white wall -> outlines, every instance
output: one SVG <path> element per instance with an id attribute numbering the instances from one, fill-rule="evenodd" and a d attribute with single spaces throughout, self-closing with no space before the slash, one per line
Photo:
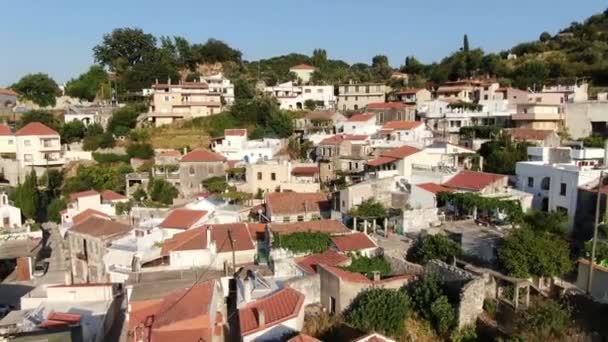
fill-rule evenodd
<path id="1" fill-rule="evenodd" d="M 280 340 L 280 338 L 289 333 L 298 332 L 302 329 L 304 321 L 304 311 L 302 306 L 299 315 L 289 320 L 285 321 L 278 325 L 270 326 L 269 328 L 263 329 L 255 333 L 248 335 L 243 335 L 242 338 L 243 342 L 248 342 L 275 341 Z"/>

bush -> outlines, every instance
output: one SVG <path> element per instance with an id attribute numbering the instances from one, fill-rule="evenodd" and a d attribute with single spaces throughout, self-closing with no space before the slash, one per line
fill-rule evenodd
<path id="1" fill-rule="evenodd" d="M 378 288 L 374 288 L 360 294 L 353 302 L 346 316 L 346 321 L 355 327 L 363 331 L 370 332 L 378 332 L 389 336 L 396 337 L 400 336 L 403 332 L 404 326 L 404 322 L 408 315 L 410 310 L 410 301 L 408 297 L 404 292 L 397 290 Z"/>
<path id="2" fill-rule="evenodd" d="M 93 152 L 92 155 L 94 160 L 99 163 L 102 164 L 125 163 L 129 163 L 130 159 L 131 158 L 127 155 L 122 155 L 111 153 L 101 153 Z"/>
<path id="3" fill-rule="evenodd" d="M 50 203 L 47 208 L 47 220 L 52 222 L 59 223 L 61 222 L 61 217 L 60 212 L 65 209 L 67 208 L 67 204 L 65 200 L 60 198 L 54 198 Z"/>
<path id="4" fill-rule="evenodd" d="M 87 151 L 94 151 L 100 148 L 111 148 L 115 146 L 115 140 L 111 133 L 105 133 L 104 134 L 89 136 L 86 137 L 83 142 L 83 149 Z"/>
<path id="5" fill-rule="evenodd" d="M 411 251 L 411 256 L 417 263 L 426 264 L 429 260 L 437 259 L 446 262 L 450 262 L 453 257 L 460 257 L 462 254 L 462 250 L 460 246 L 445 236 L 437 234 L 438 235 L 428 235 L 417 240 Z"/>
<path id="6" fill-rule="evenodd" d="M 454 326 L 456 322 L 456 315 L 455 310 L 451 305 L 446 294 L 445 294 L 437 277 L 433 275 L 425 275 L 422 279 L 410 285 L 408 291 L 412 301 L 413 307 L 419 314 L 423 318 L 430 322 L 434 329 L 440 334 L 444 334 Z"/>
<path id="7" fill-rule="evenodd" d="M 135 201 L 139 202 L 143 201 L 147 199 L 147 194 L 141 187 L 139 188 L 133 192 L 132 197 Z"/>
<path id="8" fill-rule="evenodd" d="M 283 248 L 295 253 L 320 253 L 326 251 L 329 247 L 331 243 L 331 239 L 329 234 L 313 232 L 298 232 L 286 235 L 278 234 L 273 234 L 273 248 Z"/>
<path id="9" fill-rule="evenodd" d="M 113 113 L 108 123 L 107 131 L 117 136 L 127 136 L 131 129 L 135 128 L 137 123 L 137 118 L 141 113 L 146 111 L 147 107 L 143 104 L 131 104 L 117 110 Z"/>
<path id="10" fill-rule="evenodd" d="M 148 193 L 151 200 L 155 202 L 161 203 L 167 205 L 171 205 L 174 199 L 178 196 L 179 192 L 175 187 L 166 181 L 162 179 L 152 179 L 148 185 Z"/>
<path id="11" fill-rule="evenodd" d="M 138 143 L 136 144 L 132 144 L 127 147 L 127 153 L 129 157 L 133 158 L 146 159 L 150 159 L 154 157 L 154 151 L 153 147 L 149 144 L 145 143 Z"/>
<path id="12" fill-rule="evenodd" d="M 130 201 L 126 202 L 120 202 L 116 203 L 115 207 L 116 215 L 120 215 L 127 214 L 131 211 L 132 207 L 132 202 Z"/>
<path id="13" fill-rule="evenodd" d="M 216 177 L 211 177 L 204 180 L 202 182 L 203 187 L 208 191 L 215 194 L 220 194 L 225 192 L 229 187 L 224 177 L 218 176 Z"/>
<path id="14" fill-rule="evenodd" d="M 454 309 L 449 302 L 447 296 L 441 296 L 432 303 L 430 308 L 431 318 L 431 322 L 435 328 L 437 332 L 441 335 L 446 334 L 451 328 L 455 326 L 456 320 L 456 315 Z"/>
<path id="15" fill-rule="evenodd" d="M 369 279 L 373 278 L 373 272 L 375 271 L 379 272 L 382 277 L 387 276 L 391 273 L 391 268 L 389 263 L 383 258 L 379 256 L 370 258 L 361 256 L 359 257 L 353 255 L 351 264 L 348 266 L 342 268 L 344 269 L 353 272 L 365 274 Z"/>
<path id="16" fill-rule="evenodd" d="M 555 340 L 563 335 L 568 326 L 570 315 L 569 311 L 559 303 L 552 300 L 545 300 L 531 307 L 520 315 L 517 320 L 518 330 L 525 335 L 529 334 L 539 340 Z"/>

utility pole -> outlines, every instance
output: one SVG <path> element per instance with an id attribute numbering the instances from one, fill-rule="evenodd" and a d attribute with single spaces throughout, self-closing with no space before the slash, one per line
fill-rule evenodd
<path id="1" fill-rule="evenodd" d="M 591 254 L 589 262 L 589 266 L 586 292 L 590 295 L 591 294 L 593 277 L 595 256 L 596 252 L 597 240 L 598 234 L 598 230 L 600 222 L 599 215 L 600 217 L 601 189 L 603 185 L 604 172 L 601 171 L 598 184 L 596 195 L 596 203 L 595 220 Z"/>

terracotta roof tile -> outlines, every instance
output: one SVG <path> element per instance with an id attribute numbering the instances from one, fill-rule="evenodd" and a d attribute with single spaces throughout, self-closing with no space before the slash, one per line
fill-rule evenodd
<path id="1" fill-rule="evenodd" d="M 56 328 L 80 323 L 81 319 L 81 314 L 76 314 L 57 312 L 52 312 L 38 327 L 45 328 Z"/>
<path id="2" fill-rule="evenodd" d="M 270 223 L 269 227 L 272 232 L 280 234 L 290 234 L 300 232 L 319 232 L 331 234 L 341 234 L 351 232 L 348 228 L 338 220 L 312 220 L 314 221 L 286 223 Z"/>
<path id="3" fill-rule="evenodd" d="M 363 274 L 347 271 L 341 268 L 328 265 L 320 264 L 319 267 L 325 270 L 339 278 L 343 280 L 348 282 L 361 283 L 366 283 L 368 284 L 373 282 Z"/>
<path id="4" fill-rule="evenodd" d="M 396 93 L 398 95 L 413 95 L 417 93 L 417 92 L 421 90 L 422 89 L 410 88 L 412 89 L 408 89 L 402 90 Z"/>
<path id="5" fill-rule="evenodd" d="M 83 197 L 87 197 L 97 195 L 100 193 L 95 190 L 85 190 L 87 191 L 83 191 L 70 194 L 70 201 L 75 201 L 79 198 Z"/>
<path id="6" fill-rule="evenodd" d="M 350 141 L 362 141 L 366 140 L 369 136 L 367 135 L 354 135 L 342 134 L 338 134 L 325 139 L 320 142 L 319 145 L 338 145 L 342 142 L 347 140 Z"/>
<path id="7" fill-rule="evenodd" d="M 313 66 L 306 64 L 300 64 L 293 66 L 289 69 L 292 70 L 316 70 L 317 68 Z"/>
<path id="8" fill-rule="evenodd" d="M 119 193 L 115 192 L 111 190 L 103 190 L 100 195 L 103 201 L 109 201 L 122 200 L 127 199 L 127 197 Z"/>
<path id="9" fill-rule="evenodd" d="M 306 176 L 312 176 L 316 174 L 319 174 L 320 170 L 318 166 L 297 166 L 299 167 L 294 167 L 291 171 L 292 176 L 293 175 Z"/>
<path id="10" fill-rule="evenodd" d="M 398 159 L 387 157 L 381 157 L 368 161 L 367 165 L 372 166 L 378 166 L 394 162 Z"/>
<path id="11" fill-rule="evenodd" d="M 390 121 L 383 125 L 382 129 L 385 130 L 410 130 L 418 127 L 422 125 L 422 122 L 418 121 Z"/>
<path id="12" fill-rule="evenodd" d="M 331 250 L 325 252 L 296 258 L 295 261 L 297 265 L 307 272 L 311 274 L 317 273 L 317 265 L 322 264 L 332 266 L 339 266 L 344 264 L 350 259 L 343 254 Z"/>
<path id="13" fill-rule="evenodd" d="M 0 135 L 3 136 L 12 136 L 13 134 L 11 130 L 8 126 L 4 125 L 0 125 Z"/>
<path id="14" fill-rule="evenodd" d="M 401 102 L 386 102 L 384 103 L 370 103 L 367 105 L 367 109 L 403 109 L 411 106 Z"/>
<path id="15" fill-rule="evenodd" d="M 226 160 L 226 158 L 219 154 L 210 151 L 205 149 L 195 149 L 182 157 L 180 161 L 183 162 L 222 162 Z"/>
<path id="16" fill-rule="evenodd" d="M 312 112 L 308 113 L 305 117 L 310 120 L 331 120 L 335 114 L 335 112 L 321 111 L 315 111 L 317 112 Z"/>
<path id="17" fill-rule="evenodd" d="M 227 136 L 247 136 L 247 129 L 225 129 L 224 131 L 224 135 Z"/>
<path id="18" fill-rule="evenodd" d="M 386 151 L 382 153 L 381 152 L 381 157 L 387 157 L 397 159 L 403 159 L 407 157 L 417 153 L 421 151 L 420 149 L 410 146 L 406 145 L 400 147 Z"/>
<path id="19" fill-rule="evenodd" d="M 347 121 L 350 122 L 365 122 L 375 118 L 376 114 L 372 113 L 363 113 L 361 114 L 356 114 L 350 117 Z"/>
<path id="20" fill-rule="evenodd" d="M 132 230 L 131 226 L 117 222 L 94 216 L 92 216 L 80 223 L 72 226 L 69 230 L 69 232 L 74 232 L 102 238 L 111 237 L 128 233 Z"/>
<path id="21" fill-rule="evenodd" d="M 353 234 L 348 234 L 337 236 L 332 237 L 332 241 L 339 251 L 344 252 L 356 251 L 365 249 L 374 248 L 378 247 L 376 243 L 372 240 L 366 234 L 362 233 L 351 233 Z"/>
<path id="22" fill-rule="evenodd" d="M 215 224 L 189 230 L 175 235 L 171 238 L 164 241 L 161 250 L 161 255 L 166 256 L 172 251 L 198 250 L 207 249 L 207 230 L 211 229 L 211 239 L 215 244 L 218 253 L 232 252 L 232 245 L 230 242 L 230 236 L 231 234 L 235 251 L 242 251 L 255 249 L 248 227 L 245 223 L 230 223 L 228 224 Z"/>
<path id="23" fill-rule="evenodd" d="M 14 96 L 18 96 L 18 93 L 10 89 L 4 88 L 0 88 L 0 94 L 5 95 Z"/>
<path id="24" fill-rule="evenodd" d="M 112 219 L 108 215 L 102 212 L 89 208 L 72 217 L 72 222 L 75 224 L 79 224 L 85 221 L 89 218 L 92 217 L 96 217 L 108 220 Z"/>
<path id="25" fill-rule="evenodd" d="M 505 175 L 495 174 L 491 173 L 479 172 L 464 170 L 454 176 L 449 180 L 443 184 L 444 186 L 457 189 L 480 191 L 486 187 L 499 180 L 508 177 Z"/>
<path id="26" fill-rule="evenodd" d="M 50 128 L 39 122 L 30 122 L 15 133 L 16 136 L 30 136 L 39 135 L 43 136 L 50 135 L 60 135 L 56 131 Z M 50 115 L 52 114 L 47 114 Z"/>
<path id="27" fill-rule="evenodd" d="M 302 213 L 306 212 L 311 213 L 319 213 L 330 209 L 330 203 L 326 194 L 319 192 L 315 193 L 281 192 L 274 192 L 266 194 L 266 205 L 267 211 L 270 211 L 271 215 L 281 215 Z"/>
<path id="28" fill-rule="evenodd" d="M 454 190 L 438 184 L 434 183 L 423 183 L 414 185 L 426 191 L 436 194 L 442 192 L 453 192 Z"/>
<path id="29" fill-rule="evenodd" d="M 251 238 L 255 240 L 264 236 L 266 231 L 266 224 L 264 223 L 247 223 L 247 227 L 250 233 Z"/>
<path id="30" fill-rule="evenodd" d="M 159 226 L 164 228 L 183 229 L 188 229 L 192 228 L 195 224 L 207 214 L 207 211 L 201 210 L 194 210 L 179 208 L 171 211 L 165 218 Z"/>
<path id="31" fill-rule="evenodd" d="M 271 295 L 251 303 L 239 309 L 239 320 L 242 335 L 247 336 L 260 330 L 269 328 L 293 318 L 297 317 L 303 307 L 305 296 L 301 293 L 291 288 L 286 287 L 280 290 Z M 265 324 L 260 327 L 259 316 L 260 311 L 264 313 Z"/>
<path id="32" fill-rule="evenodd" d="M 513 128 L 511 129 L 506 129 L 507 134 L 511 136 L 514 140 L 544 140 L 554 132 L 551 130 L 543 130 L 523 128 Z"/>

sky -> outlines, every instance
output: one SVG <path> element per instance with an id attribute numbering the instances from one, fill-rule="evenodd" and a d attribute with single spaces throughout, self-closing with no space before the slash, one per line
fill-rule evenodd
<path id="1" fill-rule="evenodd" d="M 495 52 L 507 49 L 518 43 L 537 39 L 544 30 L 554 34 L 574 21 L 581 21 L 593 14 L 601 12 L 608 7 L 608 0 L 512 0 L 508 1 L 486 0 L 366 0 L 310 0 L 306 1 L 274 0 L 181 0 L 177 1 L 157 0 L 19 0 L 3 2 L 0 24 L 0 86 L 8 86 L 27 73 L 43 72 L 48 74 L 61 84 L 85 71 L 93 63 L 92 48 L 101 41 L 103 35 L 118 27 L 138 27 L 157 36 L 184 36 L 191 42 L 203 42 L 210 38 L 220 39 L 243 52 L 244 59 L 251 60 L 295 52 L 309 54 L 316 48 L 325 48 L 331 59 L 342 59 L 350 63 L 361 62 L 371 63 L 371 58 L 378 54 L 387 54 L 391 65 L 397 67 L 403 63 L 406 56 L 413 55 L 424 62 L 436 61 L 461 47 L 463 35 L 468 34 L 471 48 L 480 47 L 486 51 Z"/>

